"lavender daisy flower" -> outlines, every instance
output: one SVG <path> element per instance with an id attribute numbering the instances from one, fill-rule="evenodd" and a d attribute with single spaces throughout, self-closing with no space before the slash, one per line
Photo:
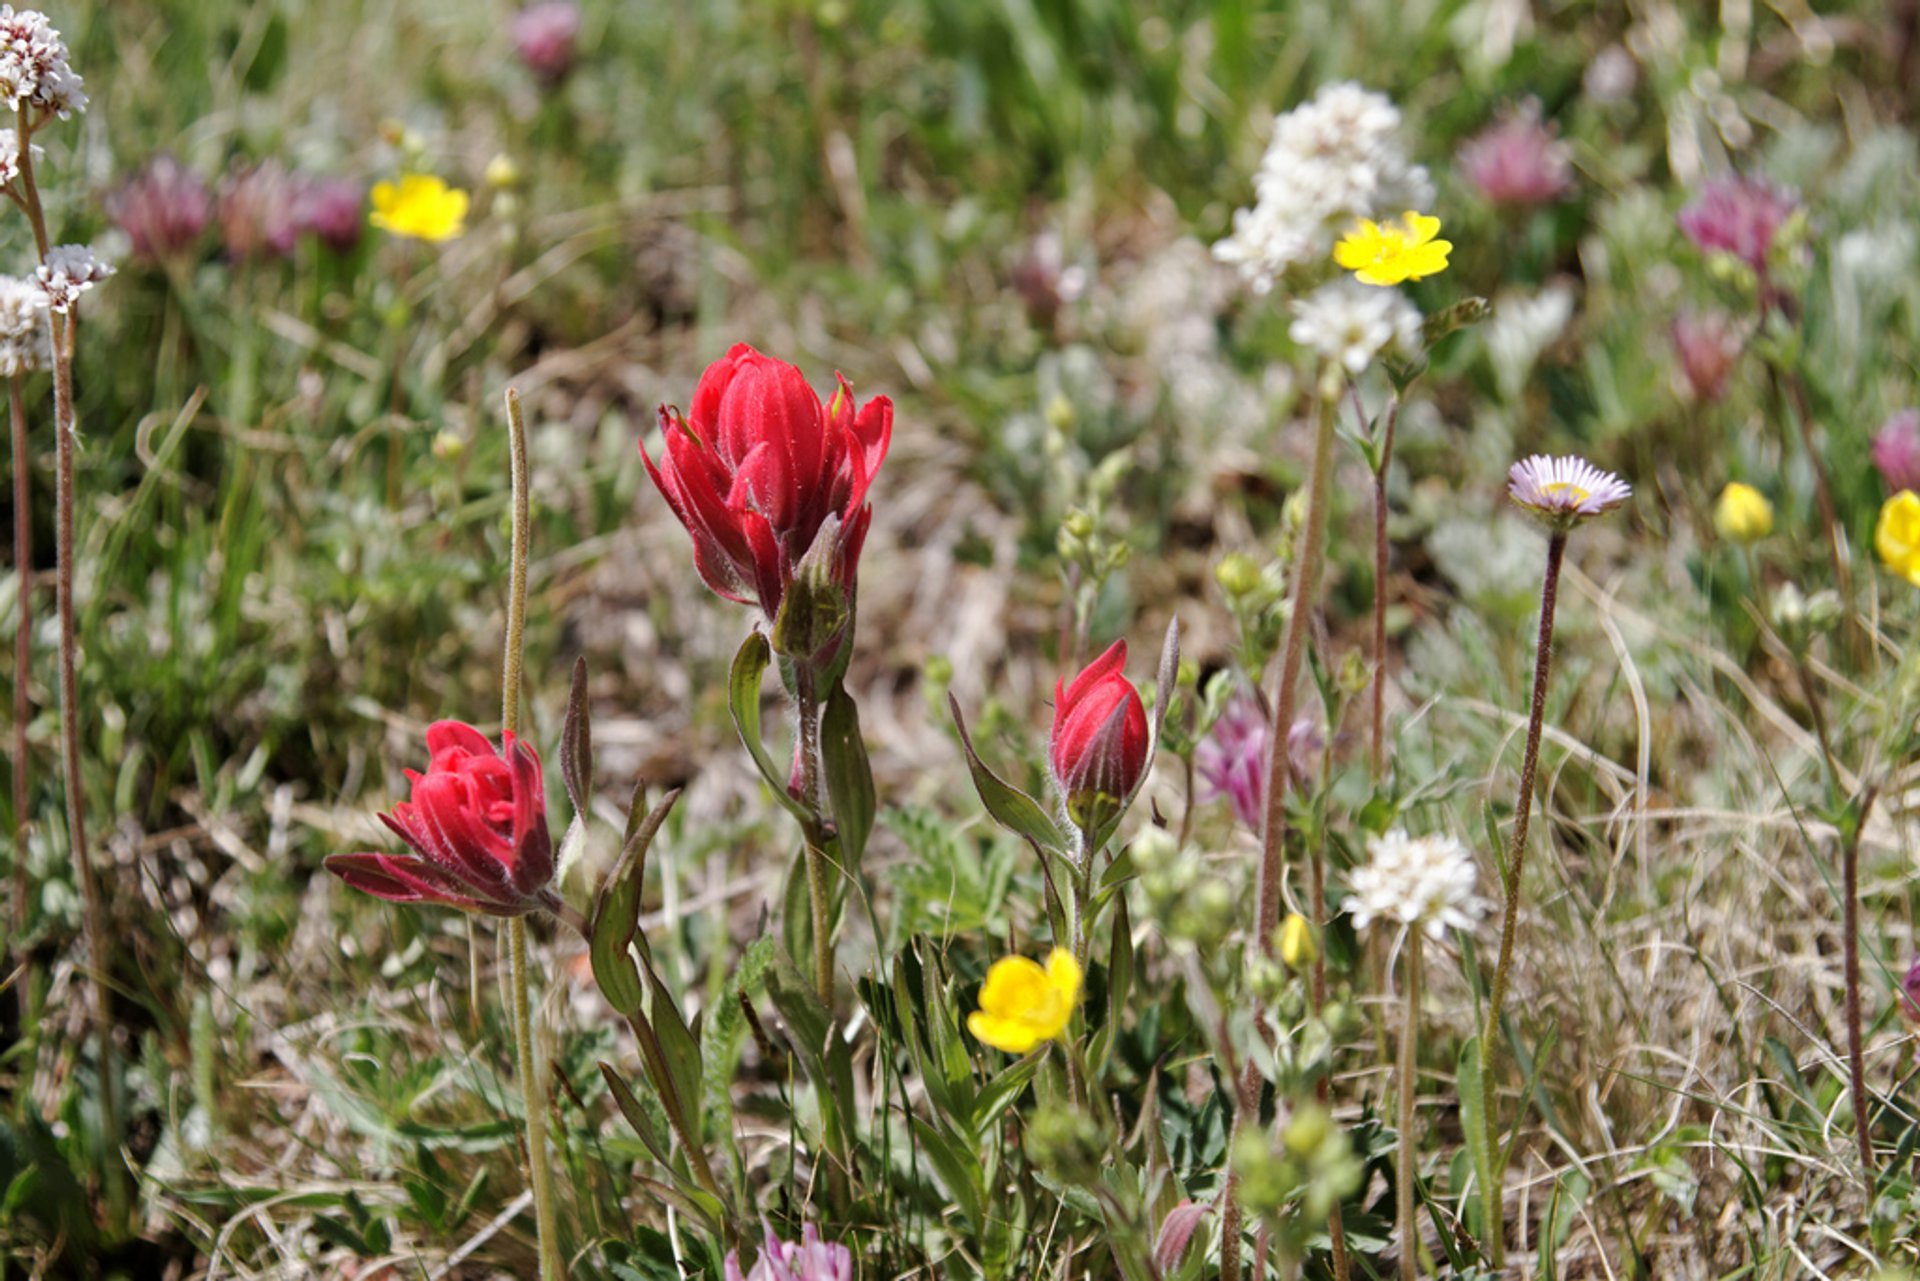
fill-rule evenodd
<path id="1" fill-rule="evenodd" d="M 1508 492 L 1511 500 L 1556 529 L 1566 530 L 1588 517 L 1603 514 L 1624 504 L 1633 494 L 1628 483 L 1576 456 L 1551 457 L 1536 454 L 1510 467 Z"/>

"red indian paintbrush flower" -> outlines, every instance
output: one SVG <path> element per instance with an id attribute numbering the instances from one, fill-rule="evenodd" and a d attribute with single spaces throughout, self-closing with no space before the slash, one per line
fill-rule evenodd
<path id="1" fill-rule="evenodd" d="M 425 775 L 408 769 L 413 796 L 380 819 L 413 850 L 402 854 L 366 852 L 330 856 L 324 866 L 353 887 L 389 901 L 435 903 L 494 916 L 516 916 L 550 905 L 554 857 L 546 816 L 540 761 L 531 747 L 508 732 L 499 751 L 474 727 L 454 720 L 431 724 L 426 735 L 431 762 Z"/>
<path id="2" fill-rule="evenodd" d="M 758 605 L 775 629 L 775 648 L 805 658 L 836 649 L 851 614 L 858 560 L 871 515 L 866 493 L 891 444 L 892 404 L 880 396 L 858 409 L 845 378 L 825 407 L 796 367 L 739 343 L 701 375 L 688 415 L 663 405 L 659 412 L 666 445 L 659 465 L 641 448 L 649 474 L 693 539 L 697 571 L 710 588 L 727 599 Z M 805 618 L 781 625 L 782 608 L 802 578 L 808 585 Z"/>
<path id="3" fill-rule="evenodd" d="M 1144 706 L 1138 691 L 1124 676 L 1127 649 L 1121 640 L 1081 671 L 1071 684 L 1057 684 L 1055 712 L 1050 745 L 1050 762 L 1055 782 L 1066 803 L 1070 820 L 1089 830 L 1114 813 L 1132 795 L 1146 768 L 1149 732 Z"/>

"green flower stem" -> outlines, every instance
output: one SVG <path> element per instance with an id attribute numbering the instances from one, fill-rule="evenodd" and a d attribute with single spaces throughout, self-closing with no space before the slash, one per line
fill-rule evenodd
<path id="1" fill-rule="evenodd" d="M 507 928 L 511 993 L 510 1014 L 517 1048 L 517 1069 L 523 1092 L 528 1157 L 535 1208 L 540 1281 L 557 1281 L 565 1275 L 559 1253 L 554 1190 L 546 1143 L 546 1107 L 539 1080 L 538 1049 L 533 1029 L 526 920 L 523 916 L 510 917 Z M 503 730 L 516 735 L 519 729 L 530 534 L 530 506 L 526 433 L 519 395 L 511 387 L 506 393 L 510 440 L 512 504 L 510 579 L 503 674 Z"/>
<path id="2" fill-rule="evenodd" d="M 1494 1156 L 1496 1186 L 1488 1190 L 1488 1228 L 1494 1266 L 1504 1265 L 1504 1168 L 1497 1139 L 1494 1074 L 1501 1015 L 1510 976 L 1517 918 L 1548 683 L 1551 671 L 1552 640 L 1559 578 L 1569 534 L 1563 528 L 1550 532 L 1542 592 L 1529 720 L 1511 844 L 1504 879 L 1505 898 L 1500 946 L 1481 1043 L 1486 1099 L 1484 1112 L 1487 1148 Z"/>
<path id="3" fill-rule="evenodd" d="M 1317 608 L 1326 531 L 1331 459 L 1339 393 L 1335 390 L 1321 396 L 1308 480 L 1308 504 L 1292 581 L 1291 609 L 1285 632 L 1270 736 L 1262 855 L 1257 882 L 1256 942 L 1270 955 L 1274 952 L 1273 936 L 1278 920 L 1287 826 L 1285 800 L 1290 765 L 1285 741 L 1296 709 L 1296 692 L 1313 615 Z M 1236 1199 L 1238 1179 L 1230 1173 L 1222 1205 L 1222 1281 L 1240 1281 L 1239 1243 L 1241 1212 Z M 1260 1082 L 1251 1062 L 1244 1069 L 1234 1127 L 1235 1137 L 1247 1123 L 1254 1123 Z"/>
<path id="4" fill-rule="evenodd" d="M 1398 1064 L 1398 1139 L 1396 1183 L 1399 1248 L 1399 1275 L 1402 1281 L 1418 1281 L 1418 1236 L 1415 1215 L 1416 1148 L 1413 1126 L 1417 1088 L 1417 1033 L 1422 975 L 1423 931 L 1417 924 L 1409 928 L 1405 972 L 1405 1003 Z"/>
<path id="5" fill-rule="evenodd" d="M 814 816 L 813 821 L 803 824 L 816 993 L 830 1013 L 833 1007 L 834 955 L 832 934 L 830 862 L 825 851 L 825 836 L 820 803 L 819 770 L 821 705 L 812 668 L 803 663 L 794 664 L 794 696 L 798 721 L 801 802 Z"/>
<path id="6" fill-rule="evenodd" d="M 1388 555 L 1389 551 L 1387 483 L 1401 399 L 1396 391 L 1389 402 L 1374 475 L 1374 534 L 1373 667 L 1371 684 L 1370 777 L 1377 785 L 1384 772 L 1384 694 L 1386 659 L 1386 628 Z"/>

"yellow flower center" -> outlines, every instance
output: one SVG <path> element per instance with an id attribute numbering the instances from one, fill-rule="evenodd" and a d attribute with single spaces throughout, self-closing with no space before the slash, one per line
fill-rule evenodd
<path id="1" fill-rule="evenodd" d="M 1588 501 L 1592 496 L 1588 490 L 1570 481 L 1551 481 L 1541 486 L 1542 493 L 1555 498 L 1570 495 L 1576 504 Z"/>

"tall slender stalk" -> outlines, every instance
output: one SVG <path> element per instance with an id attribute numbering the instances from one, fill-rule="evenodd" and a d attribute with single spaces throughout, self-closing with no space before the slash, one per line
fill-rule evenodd
<path id="1" fill-rule="evenodd" d="M 56 447 L 56 605 L 59 621 L 60 728 L 69 843 L 82 896 L 83 924 L 92 969 L 100 1092 L 99 1106 L 103 1138 L 107 1151 L 102 1174 L 109 1215 L 116 1221 L 125 1217 L 126 1192 L 115 1152 L 123 1135 L 118 1108 L 110 989 L 111 954 L 103 896 L 89 852 L 83 779 L 81 773 L 77 678 L 78 652 L 74 613 L 75 443 L 78 429 L 73 398 L 72 368 L 78 312 L 74 309 L 49 313 L 54 387 Z M 20 172 L 12 196 L 29 220 L 43 264 L 51 246 L 34 170 L 29 107 L 24 102 L 15 110 Z"/>
<path id="2" fill-rule="evenodd" d="M 1322 394 L 1309 467 L 1308 505 L 1294 566 L 1290 612 L 1285 630 L 1269 740 L 1262 856 L 1257 878 L 1255 938 L 1270 955 L 1274 952 L 1273 935 L 1278 922 L 1286 830 L 1285 794 L 1290 766 L 1286 743 L 1296 708 L 1296 692 L 1312 618 L 1317 607 L 1324 552 L 1332 448 L 1338 401 L 1337 392 Z M 1238 1244 L 1241 1216 L 1236 1199 L 1237 1179 L 1230 1175 L 1222 1209 L 1222 1281 L 1240 1281 Z M 1242 1104 L 1235 1116 L 1235 1132 L 1254 1118 L 1249 1116 L 1258 1098 L 1257 1069 L 1249 1062 L 1240 1089 Z M 1324 868 L 1315 867 L 1316 876 L 1324 877 Z M 1335 1253 L 1344 1257 L 1343 1240 Z"/>
<path id="3" fill-rule="evenodd" d="M 1850 1095 L 1864 1176 L 1870 1187 L 1875 1178 L 1876 1160 L 1871 1133 L 1871 1117 L 1864 1076 L 1859 954 L 1859 896 L 1858 871 L 1860 838 L 1877 794 L 1877 785 L 1867 788 L 1842 848 L 1844 908 L 1843 951 L 1845 1014 L 1847 1023 Z"/>
<path id="4" fill-rule="evenodd" d="M 1488 1224 L 1495 1267 L 1504 1263 L 1503 1185 L 1504 1177 L 1497 1134 L 1493 1065 L 1497 1057 L 1500 1021 L 1510 975 L 1537 765 L 1551 665 L 1552 641 L 1559 578 L 1568 537 L 1566 529 L 1550 531 L 1543 583 L 1528 727 L 1512 837 L 1504 878 L 1504 903 L 1500 948 L 1480 1044 L 1487 1103 L 1483 1108 L 1486 1141 L 1496 1168 L 1496 1185 L 1488 1190 Z"/>
<path id="5" fill-rule="evenodd" d="M 540 1281 L 555 1281 L 565 1275 L 559 1253 L 553 1184 L 546 1144 L 546 1107 L 539 1079 L 539 1054 L 533 1027 L 526 923 L 523 915 L 509 918 L 507 930 L 512 1003 L 511 1018 L 517 1048 L 517 1071 L 522 1085 L 528 1155 L 536 1218 Z M 510 436 L 512 511 L 509 599 L 503 667 L 503 732 L 517 735 L 519 728 L 530 533 L 530 505 L 526 432 L 518 392 L 510 388 L 505 392 Z"/>
<path id="6" fill-rule="evenodd" d="M 1401 1036 L 1398 1071 L 1398 1142 L 1396 1184 L 1399 1243 L 1399 1274 L 1402 1281 L 1418 1281 L 1418 1237 L 1415 1215 L 1416 1148 L 1413 1126 L 1417 1088 L 1417 1034 L 1422 976 L 1423 929 L 1417 924 L 1409 927 L 1406 960 L 1404 1023 Z"/>
<path id="7" fill-rule="evenodd" d="M 1374 578 L 1370 742 L 1370 777 L 1377 784 L 1384 772 L 1384 697 L 1386 658 L 1386 628 L 1388 553 L 1388 507 L 1387 484 L 1401 397 L 1395 392 L 1389 403 L 1374 472 Z"/>
<path id="8" fill-rule="evenodd" d="M 28 904 L 31 888 L 27 856 L 30 806 L 28 721 L 31 715 L 32 538 L 30 453 L 20 376 L 8 379 L 13 479 L 14 519 L 13 555 L 16 573 L 16 631 L 14 656 L 12 798 L 14 814 L 14 835 L 12 881 L 12 939 L 21 973 L 18 979 L 22 1034 L 31 1024 L 32 983 L 25 969 L 24 937 L 29 921 Z"/>

